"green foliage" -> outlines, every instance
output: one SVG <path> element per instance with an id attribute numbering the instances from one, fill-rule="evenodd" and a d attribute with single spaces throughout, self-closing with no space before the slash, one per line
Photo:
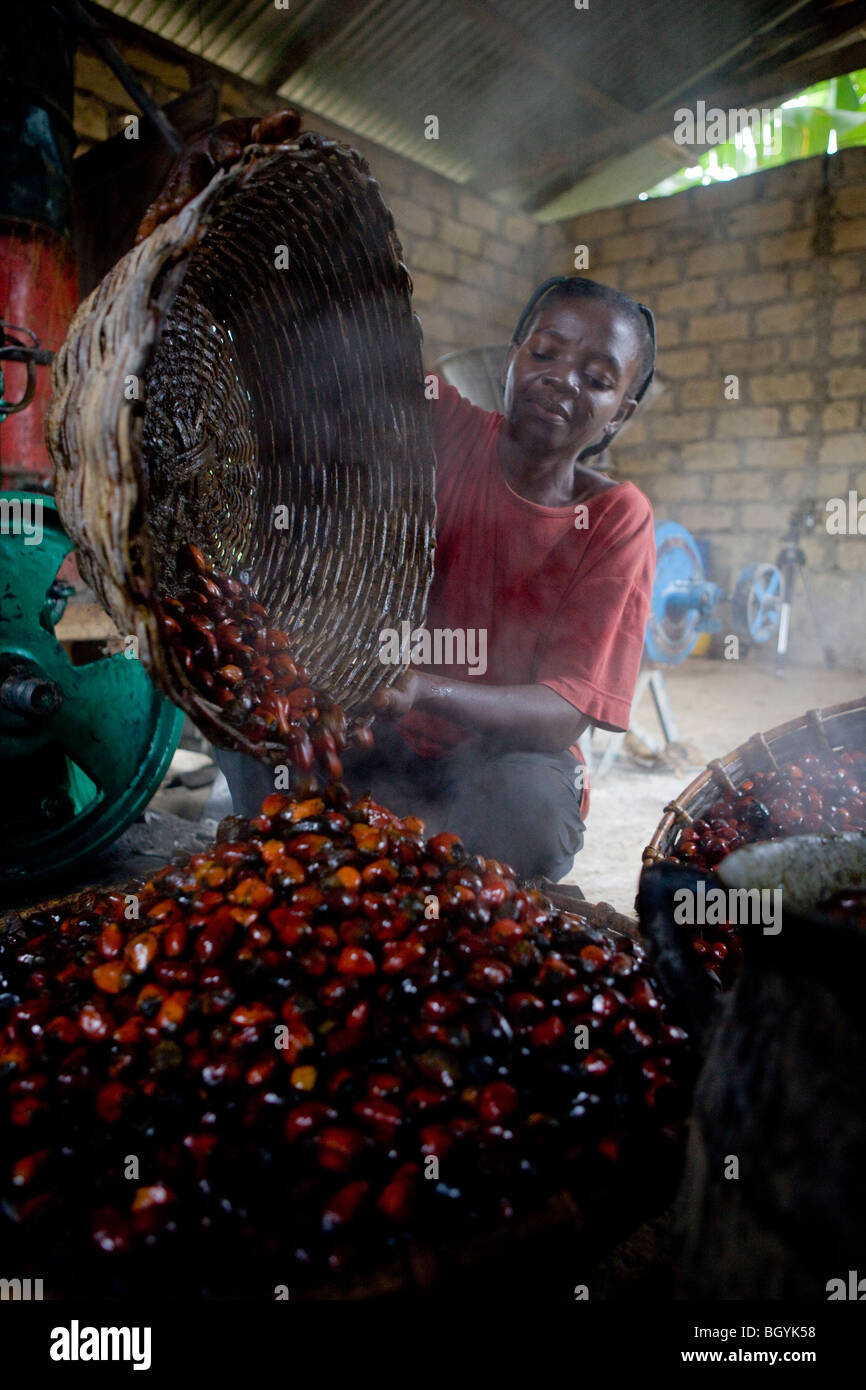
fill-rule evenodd
<path id="1" fill-rule="evenodd" d="M 696 185 L 728 180 L 800 159 L 866 144 L 866 68 L 815 85 L 776 108 L 776 128 L 774 132 L 765 131 L 767 142 L 755 144 L 748 134 L 709 149 L 696 163 L 662 180 L 639 197 L 665 197 Z"/>

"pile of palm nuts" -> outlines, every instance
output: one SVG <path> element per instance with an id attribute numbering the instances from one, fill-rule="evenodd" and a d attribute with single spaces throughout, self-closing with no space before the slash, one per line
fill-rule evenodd
<path id="1" fill-rule="evenodd" d="M 349 1278 L 425 1240 L 438 1246 L 522 1221 L 565 1190 L 592 1209 L 603 1183 L 621 1199 L 657 1164 L 677 1174 L 693 1075 L 688 1036 L 668 1014 L 639 944 L 556 909 L 501 862 L 469 855 L 452 833 L 424 838 L 421 822 L 397 818 L 367 798 L 353 805 L 345 785 L 333 782 L 312 799 L 267 796 L 256 818 L 224 820 L 215 845 L 159 872 L 133 896 L 112 892 L 78 901 L 76 910 L 43 909 L 0 938 L 0 1112 L 5 1140 L 0 1149 L 0 1221 L 11 1220 L 48 1283 L 66 1266 L 71 1284 L 101 1277 L 121 1289 L 130 1269 L 159 1253 L 162 1270 L 194 1268 L 201 1294 L 257 1285 L 266 1255 L 276 1261 L 290 1288 Z"/>
<path id="2" fill-rule="evenodd" d="M 798 760 L 778 768 L 757 772 L 717 798 L 701 817 L 680 830 L 672 856 L 702 869 L 714 868 L 727 854 L 744 845 L 760 840 L 806 834 L 827 834 L 866 829 L 866 751 L 856 749 L 803 754 Z"/>
<path id="3" fill-rule="evenodd" d="M 280 743 L 296 770 L 295 787 L 318 766 L 327 778 L 338 779 L 343 775 L 339 754 L 351 742 L 364 747 L 372 746 L 370 726 L 358 722 L 351 730 L 343 709 L 323 691 L 310 686 L 308 672 L 291 658 L 289 634 L 268 624 L 268 614 L 246 582 L 208 567 L 200 549 L 189 543 L 178 556 L 179 571 L 187 576 L 176 594 L 157 601 L 160 628 L 188 677 L 204 697 L 219 706 L 223 717 L 254 744 Z"/>
<path id="4" fill-rule="evenodd" d="M 754 773 L 717 798 L 709 808 L 679 831 L 670 857 L 680 863 L 710 873 L 730 852 L 755 841 L 807 834 L 829 834 L 866 829 L 866 750 L 851 749 L 802 754 L 797 761 Z M 726 921 L 715 925 L 706 925 L 692 933 L 692 945 L 713 982 L 727 990 L 735 984 L 743 958 L 742 932 Z"/>

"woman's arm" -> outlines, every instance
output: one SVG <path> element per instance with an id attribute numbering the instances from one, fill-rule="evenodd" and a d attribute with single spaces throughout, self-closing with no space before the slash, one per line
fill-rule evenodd
<path id="1" fill-rule="evenodd" d="M 506 745 L 539 751 L 559 752 L 573 745 L 591 721 L 578 709 L 547 686 L 537 684 L 514 686 L 477 685 L 467 681 L 452 680 L 419 672 L 409 672 L 390 689 L 380 692 L 374 703 L 378 711 L 391 717 L 399 717 L 414 709 L 422 709 L 453 720 L 467 727 L 494 737 Z"/>
<path id="2" fill-rule="evenodd" d="M 297 109 L 287 107 L 260 118 L 235 118 L 224 122 L 194 138 L 186 144 L 168 174 L 165 185 L 156 199 L 147 209 L 137 232 L 136 245 L 152 233 L 158 225 L 175 215 L 194 197 L 205 188 L 218 168 L 228 168 L 239 159 L 245 147 L 251 144 L 266 146 L 279 144 L 294 137 L 300 129 L 301 117 Z"/>

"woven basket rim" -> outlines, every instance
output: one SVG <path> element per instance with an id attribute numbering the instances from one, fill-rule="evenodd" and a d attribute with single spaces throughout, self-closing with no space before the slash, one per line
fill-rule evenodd
<path id="1" fill-rule="evenodd" d="M 831 742 L 827 722 L 866 713 L 866 695 L 830 707 L 817 707 L 806 711 L 801 715 L 765 731 L 754 734 L 721 758 L 710 760 L 702 771 L 664 808 L 665 812 L 642 856 L 643 866 L 649 866 L 667 857 L 673 832 L 681 825 L 692 820 L 690 809 L 696 798 L 710 786 L 727 789 L 726 774 L 735 763 L 742 762 L 744 770 L 760 751 L 766 764 L 772 763 L 773 745 L 783 738 L 798 734 L 812 734 L 825 748 L 844 747 L 844 743 L 836 745 Z"/>

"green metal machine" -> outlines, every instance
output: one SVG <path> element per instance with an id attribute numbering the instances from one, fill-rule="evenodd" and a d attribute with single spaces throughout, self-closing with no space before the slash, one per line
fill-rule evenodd
<path id="1" fill-rule="evenodd" d="M 157 690 L 132 650 L 74 666 L 54 632 L 73 589 L 56 577 L 72 543 L 61 526 L 53 499 L 22 492 L 0 491 L 0 883 L 42 877 L 70 869 L 112 843 L 141 813 L 155 793 L 179 742 L 184 715 Z"/>

